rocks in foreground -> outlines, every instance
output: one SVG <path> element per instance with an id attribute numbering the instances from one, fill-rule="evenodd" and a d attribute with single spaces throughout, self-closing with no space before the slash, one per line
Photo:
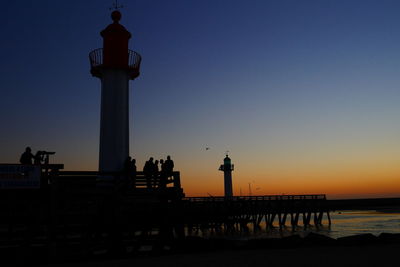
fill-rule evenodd
<path id="1" fill-rule="evenodd" d="M 309 233 L 307 236 L 303 237 L 296 235 L 280 238 L 253 239 L 247 240 L 209 239 L 198 237 L 188 237 L 175 243 L 175 249 L 179 251 L 212 251 L 238 249 L 259 249 L 263 248 L 278 249 L 319 246 L 351 246 L 374 245 L 400 243 L 400 234 L 394 234 L 384 233 L 377 236 L 370 234 L 362 234 L 344 237 L 336 239 L 324 235 L 313 233 Z"/>

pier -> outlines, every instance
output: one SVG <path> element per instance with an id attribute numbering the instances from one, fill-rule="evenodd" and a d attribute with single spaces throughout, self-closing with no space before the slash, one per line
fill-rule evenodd
<path id="1" fill-rule="evenodd" d="M 186 197 L 180 184 L 180 172 L 174 172 L 163 189 L 159 187 L 159 180 L 153 179 L 154 187 L 149 188 L 146 178 L 142 172 L 138 172 L 134 180 L 127 179 L 123 173 L 103 173 L 92 171 L 61 171 L 62 165 L 41 166 L 40 188 L 9 189 L 2 188 L 0 192 L 0 251 L 12 255 L 23 254 L 30 258 L 33 254 L 54 258 L 87 256 L 104 251 L 108 253 L 125 253 L 127 249 L 136 250 L 147 244 L 168 244 L 191 235 L 196 231 L 218 231 L 229 233 L 240 231 L 247 231 L 249 227 L 260 228 L 264 225 L 268 228 L 290 226 L 295 227 L 299 225 L 306 227 L 312 224 L 321 225 L 324 214 L 330 221 L 326 195 L 295 195 L 220 197 Z M 113 176 L 113 185 L 104 185 L 98 177 Z"/>
<path id="2" fill-rule="evenodd" d="M 312 224 L 321 226 L 324 213 L 331 225 L 331 221 L 325 195 L 272 195 L 270 196 L 249 196 L 225 198 L 226 197 L 200 197 L 184 198 L 182 211 L 184 215 L 184 220 L 190 232 L 194 229 L 204 229 L 219 230 L 223 229 L 227 231 L 246 230 L 250 224 L 254 229 L 259 228 L 263 221 L 267 228 L 273 228 L 276 222 L 280 229 L 287 225 L 295 227 L 301 224 L 306 227 Z"/>
<path id="3" fill-rule="evenodd" d="M 237 196 L 223 197 L 186 197 L 181 184 L 179 172 L 173 172 L 165 187 L 160 187 L 160 179 L 153 179 L 152 187 L 148 188 L 148 180 L 142 172 L 137 172 L 135 179 L 128 179 L 124 173 L 87 171 L 62 171 L 63 165 L 59 164 L 40 166 L 40 184 L 31 188 L 0 188 L 0 252 L 12 258 L 23 256 L 29 258 L 36 257 L 49 260 L 91 257 L 98 254 L 119 255 L 137 251 L 142 247 L 147 245 L 161 249 L 166 245 L 171 246 L 178 240 L 201 233 L 212 232 L 226 234 L 291 227 L 294 229 L 299 226 L 303 228 L 332 223 L 329 212 L 333 210 L 384 208 L 395 208 L 400 206 L 400 199 L 328 200 L 324 194 L 306 195 Z M 4 174 L 5 170 L 22 170 L 16 165 L 1 164 L 2 179 L 8 178 Z M 104 184 L 100 178 L 105 176 L 112 177 L 113 184 Z M 15 173 L 9 177 L 21 179 L 17 174 L 23 177 L 24 173 Z"/>

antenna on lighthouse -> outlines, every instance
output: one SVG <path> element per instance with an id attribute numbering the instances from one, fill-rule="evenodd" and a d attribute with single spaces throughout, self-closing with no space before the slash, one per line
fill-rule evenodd
<path id="1" fill-rule="evenodd" d="M 115 0 L 112 7 L 108 8 L 111 10 L 114 10 L 112 9 L 117 10 L 124 7 L 123 6 L 123 5 L 118 4 L 118 0 Z"/>

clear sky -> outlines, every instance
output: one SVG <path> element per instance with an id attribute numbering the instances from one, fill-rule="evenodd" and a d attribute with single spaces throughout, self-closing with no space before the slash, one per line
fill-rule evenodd
<path id="1" fill-rule="evenodd" d="M 140 170 L 148 157 L 162 158 L 171 155 L 180 174 L 186 195 L 223 195 L 223 174 L 217 170 L 228 150 L 234 164 L 233 181 L 235 194 L 248 194 L 250 185 L 253 194 L 290 194 L 327 193 L 330 198 L 345 197 L 400 196 L 400 1 L 378 0 L 317 0 L 313 1 L 263 0 L 124 0 L 121 23 L 133 34 L 129 47 L 143 55 L 141 76 L 131 83 L 130 150 Z M 100 81 L 89 74 L 88 52 L 103 45 L 99 32 L 111 23 L 110 12 L 111 0 L 72 1 L 1 1 L 0 30 L 1 34 L 0 51 L 0 162 L 17 162 L 27 144 L 34 150 L 56 151 L 54 162 L 64 163 L 67 170 L 97 170 L 98 159 L 100 98 Z"/>

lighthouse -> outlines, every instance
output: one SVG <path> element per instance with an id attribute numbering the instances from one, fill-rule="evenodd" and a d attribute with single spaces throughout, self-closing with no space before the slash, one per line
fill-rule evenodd
<path id="1" fill-rule="evenodd" d="M 124 26 L 119 23 L 121 19 L 121 14 L 117 9 L 111 13 L 112 23 L 99 33 L 103 39 L 103 48 L 99 48 L 92 51 L 89 55 L 92 76 L 99 78 L 101 82 L 101 97 L 100 130 L 99 165 L 99 172 L 119 172 L 123 170 L 124 163 L 129 155 L 129 81 L 133 80 L 139 76 L 141 57 L 138 53 L 128 49 L 129 39 L 131 38 L 131 34 Z"/>
<path id="2" fill-rule="evenodd" d="M 220 166 L 219 170 L 224 172 L 224 187 L 225 197 L 228 198 L 233 196 L 232 177 L 232 171 L 234 170 L 234 166 L 235 165 L 231 164 L 231 160 L 228 155 L 227 153 L 226 156 L 224 159 L 224 164 Z"/>

